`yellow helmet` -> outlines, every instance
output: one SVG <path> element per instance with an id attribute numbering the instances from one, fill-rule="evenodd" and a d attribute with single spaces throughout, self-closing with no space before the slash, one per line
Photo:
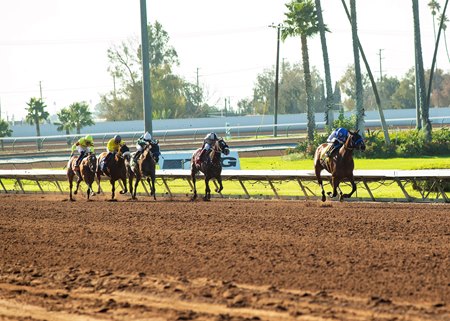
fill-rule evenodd
<path id="1" fill-rule="evenodd" d="M 93 141 L 93 137 L 90 135 L 86 135 L 85 138 L 85 140 L 93 142 L 91 141 Z"/>

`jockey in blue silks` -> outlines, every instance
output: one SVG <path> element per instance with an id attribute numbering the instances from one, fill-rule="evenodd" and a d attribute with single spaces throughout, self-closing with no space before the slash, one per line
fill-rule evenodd
<path id="1" fill-rule="evenodd" d="M 329 157 L 334 151 L 342 146 L 346 141 L 350 132 L 347 129 L 343 128 L 336 128 L 330 135 L 327 140 L 328 143 L 332 143 L 332 145 L 328 152 L 327 150 L 326 156 Z"/>

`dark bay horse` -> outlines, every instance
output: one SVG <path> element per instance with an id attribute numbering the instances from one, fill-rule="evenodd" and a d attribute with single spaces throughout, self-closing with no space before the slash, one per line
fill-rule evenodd
<path id="1" fill-rule="evenodd" d="M 87 199 L 89 200 L 91 195 L 94 196 L 95 194 L 93 190 L 92 185 L 95 179 L 95 175 L 97 168 L 97 161 L 96 157 L 94 153 L 88 153 L 86 157 L 81 161 L 79 171 L 75 171 L 76 160 L 78 159 L 78 156 L 72 156 L 69 161 L 67 167 L 67 176 L 69 181 L 70 195 L 70 200 L 74 201 L 72 194 L 73 184 L 73 180 L 76 175 L 77 177 L 76 188 L 73 194 L 77 195 L 81 181 L 84 181 L 88 187 L 87 194 Z"/>
<path id="2" fill-rule="evenodd" d="M 333 187 L 333 193 L 328 192 L 328 196 L 332 198 L 337 196 L 338 191 L 339 189 L 339 200 L 341 201 L 345 198 L 350 198 L 356 190 L 356 186 L 353 175 L 354 166 L 353 155 L 353 150 L 365 150 L 365 144 L 363 139 L 359 133 L 359 129 L 355 132 L 350 132 L 344 145 L 339 149 L 337 153 L 333 153 L 330 157 L 324 159 L 323 156 L 326 150 L 329 145 L 326 143 L 320 145 L 316 150 L 314 158 L 315 174 L 322 191 L 322 201 L 324 202 L 326 199 L 325 193 L 321 176 L 321 171 L 325 168 L 331 175 L 331 183 Z M 350 181 L 353 190 L 348 194 L 343 194 L 339 186 L 340 182 L 344 180 Z"/>
<path id="3" fill-rule="evenodd" d="M 195 200 L 197 197 L 196 182 L 196 175 L 199 171 L 203 173 L 205 177 L 205 195 L 203 199 L 206 201 L 209 201 L 211 197 L 211 191 L 209 187 L 209 181 L 214 178 L 218 181 L 219 187 L 215 190 L 218 194 L 223 188 L 221 176 L 222 167 L 221 158 L 221 153 L 228 155 L 229 153 L 229 147 L 221 137 L 212 147 L 210 151 L 207 155 L 207 160 L 202 161 L 198 166 L 195 161 L 199 156 L 201 152 L 201 148 L 197 149 L 193 154 L 191 158 L 191 177 L 193 184 L 193 195 L 192 200 Z"/>
<path id="4" fill-rule="evenodd" d="M 126 183 L 127 173 L 125 163 L 125 158 L 129 157 L 130 154 L 129 149 L 126 145 L 123 145 L 120 150 L 111 157 L 108 163 L 107 169 L 103 171 L 100 165 L 104 159 L 108 154 L 108 152 L 104 152 L 99 155 L 98 160 L 97 169 L 98 189 L 98 193 L 100 193 L 100 183 L 102 175 L 108 177 L 111 185 L 112 191 L 111 201 L 115 201 L 115 183 L 117 180 L 121 180 L 123 189 L 120 192 L 121 195 L 127 193 L 127 187 Z"/>
<path id="5" fill-rule="evenodd" d="M 136 199 L 136 195 L 138 184 L 143 178 L 146 179 L 150 187 L 150 195 L 154 195 L 153 196 L 156 201 L 155 178 L 155 171 L 156 164 L 159 160 L 160 152 L 158 141 L 154 141 L 156 142 L 151 142 L 145 147 L 143 152 L 136 164 L 132 164 L 129 162 L 127 162 L 127 166 L 129 182 L 129 189 L 132 196 L 132 199 Z M 133 178 L 135 178 L 134 189 L 133 188 Z"/>

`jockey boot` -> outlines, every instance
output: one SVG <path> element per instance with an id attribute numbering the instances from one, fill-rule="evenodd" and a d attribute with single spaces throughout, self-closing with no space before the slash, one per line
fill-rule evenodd
<path id="1" fill-rule="evenodd" d="M 142 154 L 142 151 L 136 151 L 136 152 L 133 158 L 134 163 L 138 164 L 137 163 L 139 159 Z"/>
<path id="2" fill-rule="evenodd" d="M 77 160 L 76 161 L 75 166 L 75 170 L 78 171 L 80 170 L 80 166 L 81 162 L 83 159 L 85 155 L 85 152 L 83 151 L 81 152 L 80 153 L 80 154 Z"/>

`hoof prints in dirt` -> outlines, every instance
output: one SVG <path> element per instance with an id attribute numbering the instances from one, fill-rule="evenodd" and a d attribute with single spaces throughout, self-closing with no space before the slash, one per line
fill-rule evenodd
<path id="1" fill-rule="evenodd" d="M 253 286 L 237 284 L 230 281 L 218 281 L 207 279 L 194 279 L 166 277 L 153 277 L 140 273 L 133 275 L 117 275 L 110 271 L 84 271 L 74 268 L 64 271 L 57 271 L 45 274 L 35 269 L 14 269 L 0 270 L 0 319 L 24 319 L 28 318 L 70 320 L 74 320 L 81 316 L 85 320 L 95 320 L 103 315 L 110 319 L 128 319 L 161 317 L 172 320 L 294 320 L 301 316 L 311 316 L 319 319 L 326 318 L 364 320 L 372 318 L 381 320 L 401 318 L 412 319 L 446 320 L 450 316 L 450 312 L 443 304 L 438 307 L 430 305 L 399 304 L 387 299 L 374 296 L 368 299 L 338 295 L 324 291 L 314 292 L 279 289 L 274 286 Z"/>

